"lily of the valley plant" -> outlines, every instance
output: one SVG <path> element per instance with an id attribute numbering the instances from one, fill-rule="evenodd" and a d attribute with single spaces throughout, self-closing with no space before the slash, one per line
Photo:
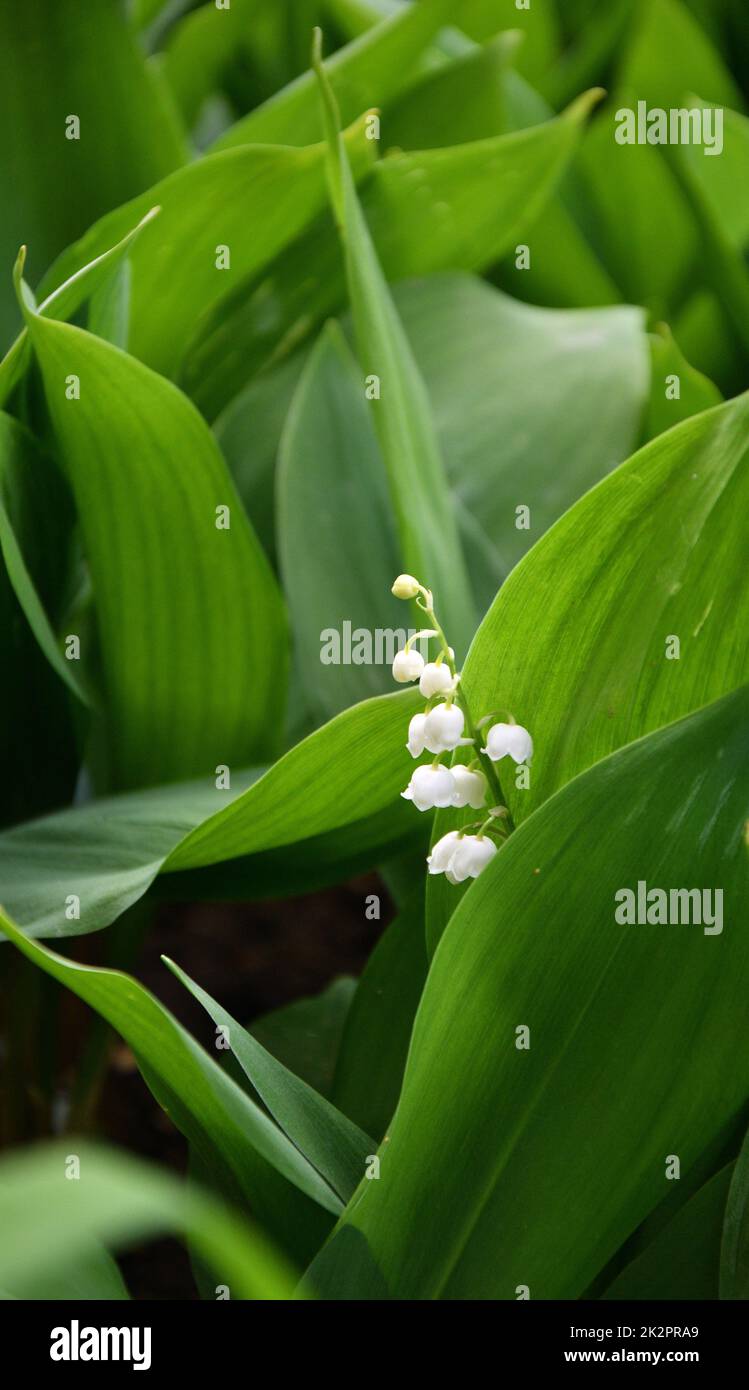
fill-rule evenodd
<path id="1" fill-rule="evenodd" d="M 391 587 L 395 598 L 414 601 L 431 625 L 414 633 L 393 659 L 393 679 L 402 684 L 418 681 L 419 689 L 426 701 L 424 711 L 411 717 L 406 747 L 415 760 L 427 751 L 433 755 L 431 762 L 417 766 L 402 796 L 423 812 L 447 807 L 485 809 L 485 815 L 459 829 L 448 832 L 434 844 L 427 860 L 430 874 L 444 874 L 453 885 L 478 876 L 510 832 L 512 823 L 508 809 L 502 802 L 501 786 L 494 765 L 509 755 L 518 764 L 528 763 L 533 753 L 532 735 L 508 713 L 503 722 L 492 722 L 498 715 L 489 712 L 475 721 L 455 663 L 454 653 L 436 616 L 432 592 L 411 575 L 401 573 Z M 426 662 L 415 644 L 436 638 L 440 648 L 434 659 Z M 472 749 L 468 762 L 443 763 L 443 757 L 460 749 Z M 487 810 L 487 799 L 497 802 Z"/>

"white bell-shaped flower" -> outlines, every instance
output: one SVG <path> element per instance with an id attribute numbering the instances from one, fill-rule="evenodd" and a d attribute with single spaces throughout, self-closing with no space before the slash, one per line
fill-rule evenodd
<path id="1" fill-rule="evenodd" d="M 447 833 L 436 842 L 427 858 L 428 872 L 433 875 L 445 872 L 460 839 L 459 832 L 454 830 Z"/>
<path id="2" fill-rule="evenodd" d="M 495 762 L 509 754 L 518 764 L 527 762 L 531 758 L 533 751 L 533 743 L 530 733 L 519 724 L 497 723 L 490 728 L 487 735 L 486 752 L 490 759 Z"/>
<path id="3" fill-rule="evenodd" d="M 419 679 L 425 665 L 424 659 L 418 651 L 414 649 L 407 650 L 404 648 L 396 653 L 392 666 L 392 674 L 397 683 L 408 683 Z"/>
<path id="4" fill-rule="evenodd" d="M 424 752 L 425 744 L 424 728 L 426 720 L 426 716 L 423 712 L 413 716 L 409 724 L 408 734 L 408 738 L 406 746 L 412 757 L 417 758 Z"/>
<path id="5" fill-rule="evenodd" d="M 424 667 L 419 680 L 419 688 L 422 695 L 427 699 L 440 694 L 445 694 L 453 688 L 453 678 L 449 668 L 445 663 L 429 662 Z"/>
<path id="6" fill-rule="evenodd" d="M 426 717 L 424 728 L 424 737 L 426 749 L 435 754 L 455 749 L 461 742 L 464 725 L 464 713 L 456 704 L 440 703 Z"/>
<path id="7" fill-rule="evenodd" d="M 497 852 L 497 845 L 486 837 L 478 835 L 464 835 L 459 840 L 444 871 L 449 882 L 456 884 L 464 881 L 469 878 L 476 878 Z"/>
<path id="8" fill-rule="evenodd" d="M 455 789 L 455 783 L 450 770 L 443 766 L 426 765 L 415 769 L 408 786 L 401 794 L 404 798 L 412 801 L 419 811 L 425 811 L 438 807 L 442 808 L 450 806 Z"/>
<path id="9" fill-rule="evenodd" d="M 453 797 L 452 805 L 456 807 L 470 806 L 474 809 L 479 809 L 485 805 L 487 788 L 487 779 L 481 770 L 469 770 L 466 766 L 457 765 L 451 768 L 451 772 L 456 785 L 456 791 Z"/>

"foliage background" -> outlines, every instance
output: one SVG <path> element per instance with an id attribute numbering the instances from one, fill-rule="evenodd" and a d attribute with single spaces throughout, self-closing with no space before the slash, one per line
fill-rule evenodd
<path id="1" fill-rule="evenodd" d="M 0 94 L 3 286 L 0 290 L 0 635 L 2 650 L 0 897 L 21 951 L 2 947 L 4 1214 L 10 1234 L 0 1290 L 56 1297 L 53 1241 L 71 1239 L 50 1174 L 60 1151 L 18 1159 L 24 1142 L 83 1131 L 183 1171 L 255 1219 L 232 1252 L 225 1209 L 93 1149 L 80 1295 L 137 1296 L 196 1296 L 202 1262 L 232 1270 L 243 1296 L 287 1296 L 305 1265 L 326 1297 L 514 1297 L 519 1282 L 539 1296 L 745 1297 L 746 1283 L 746 941 L 737 924 L 746 866 L 746 472 L 749 369 L 747 16 L 739 0 L 535 0 L 527 11 L 506 0 L 232 0 L 232 4 L 30 0 L 0 8 L 0 41 L 13 58 Z M 530 790 L 503 789 L 519 828 L 496 868 L 465 894 L 422 879 L 429 832 L 397 797 L 409 773 L 402 742 L 415 697 L 393 690 L 387 666 L 321 664 L 322 631 L 405 625 L 389 584 L 404 567 L 433 585 L 475 708 L 513 708 L 538 747 Z M 720 939 L 639 936 L 622 951 L 606 916 L 615 888 L 637 880 L 725 888 L 727 930 Z M 725 107 L 723 152 L 615 143 L 614 112 L 635 103 Z M 266 1073 L 256 1051 L 213 1064 L 215 1024 L 160 959 L 167 954 L 289 1069 Z M 345 136 L 329 144 L 309 45 L 318 23 Z M 522 1078 L 505 1038 L 532 1007 L 541 1039 Z M 356 1161 L 388 1132 L 382 1183 L 354 1195 Z M 105 1252 L 165 1228 L 187 1233 L 197 1284 L 183 1243 L 151 1241 L 116 1267 Z M 9 1225 L 21 1192 L 47 1242 L 35 1264 L 31 1223 Z M 129 971 L 146 988 L 75 970 L 77 962 Z M 403 1068 L 427 968 L 443 935 L 423 997 L 402 1097 Z M 682 1155 L 679 1194 L 663 1180 L 663 1157 Z M 381 141 L 367 140 L 366 112 L 379 108 Z M 361 383 L 375 373 L 383 399 L 368 404 Z M 682 637 L 679 663 L 662 657 L 670 633 Z M 68 633 L 81 636 L 81 661 L 65 659 Z M 215 507 L 231 507 L 231 531 L 216 530 Z M 81 896 L 81 919 L 64 916 L 67 893 Z M 216 767 L 231 767 L 231 792 L 216 790 Z M 379 922 L 363 912 L 371 893 L 383 900 Z M 530 507 L 530 531 L 514 525 L 517 505 Z M 335 1111 L 293 1086 L 300 1075 Z M 69 373 L 80 378 L 80 401 L 64 395 Z M 80 117 L 80 140 L 64 137 L 70 113 Z"/>

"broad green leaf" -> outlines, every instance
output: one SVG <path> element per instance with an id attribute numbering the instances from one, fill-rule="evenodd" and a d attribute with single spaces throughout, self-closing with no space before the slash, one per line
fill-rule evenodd
<path id="1" fill-rule="evenodd" d="M 423 886 L 419 884 L 398 916 L 389 926 L 375 948 L 358 983 L 346 1020 L 338 1058 L 332 1095 L 335 1104 L 354 1121 L 382 1140 L 398 1103 L 414 1018 L 426 977 L 427 967 L 423 926 L 424 903 Z"/>
<path id="2" fill-rule="evenodd" d="M 660 148 L 647 145 L 623 145 L 616 142 L 616 102 L 610 102 L 583 138 L 576 166 L 579 176 L 576 204 L 584 232 L 628 302 L 643 304 L 657 317 L 666 317 L 697 270 L 699 238 L 687 201 Z"/>
<path id="3" fill-rule="evenodd" d="M 455 0 L 420 0 L 419 4 L 402 8 L 398 12 L 326 59 L 325 69 L 339 104 L 343 121 L 347 124 L 357 118 L 363 109 L 384 104 L 407 83 L 414 60 L 440 27 L 456 10 Z M 308 144 L 322 138 L 323 131 L 316 78 L 310 69 L 229 129 L 213 146 L 213 150 L 223 150 L 250 143 Z"/>
<path id="4" fill-rule="evenodd" d="M 46 0 L 30 0 L 22 6 L 4 5 L 0 17 L 0 50 L 14 59 L 7 63 L 0 99 L 0 123 L 7 136 L 3 168 L 4 212 L 0 265 L 11 265 L 22 242 L 28 244 L 34 274 L 37 278 L 58 253 L 107 210 L 135 196 L 183 163 L 187 152 L 157 76 L 149 70 L 117 4 L 99 4 L 94 25 L 90 13 L 75 0 L 60 0 L 51 7 Z M 0 341 L 4 346 L 19 321 L 9 282 L 4 279 L 0 313 Z M 149 201 L 97 250 L 109 249 L 157 200 Z M 68 138 L 71 115 L 80 121 L 80 138 Z"/>
<path id="5" fill-rule="evenodd" d="M 331 198 L 344 249 L 348 286 L 364 383 L 377 385 L 376 397 L 372 399 L 373 415 L 388 479 L 403 569 L 417 576 L 422 584 L 442 590 L 445 615 L 458 653 L 465 650 L 475 625 L 475 612 L 457 527 L 450 503 L 441 455 L 425 387 L 394 306 L 357 195 L 339 125 L 335 102 L 317 54 L 316 60 L 328 138 Z"/>
<path id="6" fill-rule="evenodd" d="M 586 116 L 598 94 L 587 94 L 556 119 L 530 129 L 443 149 L 394 155 L 377 163 L 362 188 L 362 204 L 387 281 L 449 269 L 483 270 L 515 246 L 518 232 L 540 214 L 575 151 Z M 345 279 L 331 218 L 324 218 L 276 259 L 268 273 L 240 291 L 205 320 L 186 350 L 182 378 L 185 388 L 209 418 L 214 418 L 260 368 L 296 349 L 326 316 L 339 311 L 346 299 Z"/>
<path id="7" fill-rule="evenodd" d="M 720 391 L 707 377 L 694 369 L 684 357 L 666 325 L 660 324 L 650 339 L 652 374 L 651 392 L 644 427 L 644 439 L 651 439 L 683 420 L 719 404 L 722 399 Z M 678 390 L 678 396 L 674 396 L 674 390 Z"/>
<path id="8" fill-rule="evenodd" d="M 199 115 L 203 103 L 220 87 L 223 74 L 233 55 L 241 45 L 253 22 L 253 9 L 257 11 L 257 0 L 235 0 L 229 8 L 220 9 L 213 3 L 204 3 L 192 10 L 176 24 L 169 35 L 162 61 L 162 71 L 186 123 L 191 126 Z"/>
<path id="9" fill-rule="evenodd" d="M 92 1242 L 102 1242 L 113 1248 L 125 1248 L 139 1241 L 174 1232 L 189 1236 L 222 1283 L 228 1284 L 233 1297 L 244 1299 L 285 1299 L 291 1297 L 294 1281 L 291 1269 L 263 1235 L 213 1197 L 134 1156 L 77 1138 L 13 1152 L 0 1159 L 0 1207 L 3 1241 L 0 1250 L 0 1285 L 9 1290 L 19 1286 L 30 1290 L 19 1297 L 45 1297 L 43 1291 L 53 1271 L 76 1282 L 81 1260 L 90 1264 Z M 81 1164 L 78 1180 L 68 1177 L 71 1149 Z M 76 1297 L 70 1290 L 63 1297 Z"/>
<path id="10" fill-rule="evenodd" d="M 160 216 L 142 230 L 131 250 L 130 352 L 164 375 L 176 376 L 187 339 L 203 315 L 219 305 L 239 283 L 262 270 L 283 248 L 293 241 L 325 204 L 324 151 L 321 145 L 300 149 L 271 146 L 246 147 L 199 159 L 96 222 L 82 238 L 61 255 L 44 278 L 39 295 L 45 295 L 115 243 L 156 204 L 161 208 Z M 356 171 L 361 174 L 375 156 L 373 143 L 365 139 L 361 121 L 347 134 Z M 217 263 L 227 264 L 222 247 L 228 248 L 229 266 L 220 270 Z M 220 209 L 220 215 L 206 216 L 206 209 Z"/>
<path id="11" fill-rule="evenodd" d="M 566 311 L 541 309 L 517 302 L 474 278 L 456 275 L 435 277 L 399 286 L 394 299 L 428 390 L 457 515 L 465 521 L 464 542 L 477 594 L 486 608 L 503 578 L 534 542 L 583 492 L 629 455 L 637 440 L 648 387 L 647 347 L 642 311 L 626 307 Z M 481 583 L 481 568 L 487 543 L 490 560 L 486 580 Z M 529 529 L 524 529 L 518 506 L 530 508 Z"/>
<path id="12" fill-rule="evenodd" d="M 406 692 L 374 699 L 345 712 L 291 750 L 257 781 L 258 772 L 233 774 L 231 790 L 217 790 L 214 777 L 94 801 L 18 827 L 0 836 L 0 898 L 28 935 L 61 936 L 84 934 L 106 926 L 142 896 L 165 865 L 170 871 L 189 870 L 204 864 L 221 864 L 213 897 L 231 889 L 231 861 L 252 854 L 253 860 L 240 865 L 240 898 L 266 890 L 279 896 L 296 886 L 294 871 L 298 859 L 306 873 L 302 887 L 341 877 L 341 866 L 354 856 L 361 871 L 421 830 L 413 821 L 412 808 L 398 798 L 410 775 L 403 733 L 419 704 L 418 693 Z M 79 917 L 67 915 L 71 894 L 79 899 Z M 164 884 L 167 893 L 179 889 L 181 873 Z"/>
<path id="13" fill-rule="evenodd" d="M 747 678 L 747 591 L 740 518 L 747 506 L 749 394 L 686 421 L 652 441 L 573 506 L 512 572 L 478 632 L 464 669 L 465 689 L 476 715 L 507 708 L 534 736 L 535 750 L 528 790 L 515 790 L 511 776 L 504 788 L 516 819 L 523 819 L 561 785 L 618 747 L 732 690 Z M 679 659 L 666 658 L 676 648 L 670 638 L 679 638 Z"/>
<path id="14" fill-rule="evenodd" d="M 747 1135 L 734 1168 L 726 1203 L 720 1254 L 720 1298 L 736 1300 L 749 1298 L 749 1137 Z"/>
<path id="15" fill-rule="evenodd" d="M 175 388 L 133 358 L 83 331 L 27 312 L 27 327 L 41 368 L 48 407 L 75 498 L 94 589 L 104 670 L 110 781 L 114 787 L 147 785 L 251 761 L 277 744 L 285 683 L 285 624 L 280 594 L 212 435 L 190 402 Z M 71 378 L 79 381 L 80 399 L 67 399 Z M 219 529 L 217 523 L 228 516 L 230 528 Z"/>
<path id="16" fill-rule="evenodd" d="M 404 645 L 410 614 L 389 592 L 394 578 L 402 569 L 389 506 L 387 485 L 377 440 L 363 391 L 361 373 L 337 326 L 330 325 L 323 333 L 308 362 L 288 414 L 281 443 L 277 481 L 278 552 L 295 642 L 295 654 L 305 704 L 317 723 L 361 699 L 393 688 L 391 666 L 395 651 Z M 367 563 L 362 565 L 362 536 L 368 536 Z M 345 664 L 327 662 L 337 648 Z"/>
<path id="17" fill-rule="evenodd" d="M 346 1017 L 357 982 L 348 976 L 341 976 L 318 995 L 298 999 L 256 1019 L 249 1025 L 250 1032 L 270 1053 L 322 1095 L 331 1099 L 334 1073 Z"/>
<path id="18" fill-rule="evenodd" d="M 205 1009 L 227 1041 L 233 1055 L 265 1106 L 291 1142 L 304 1156 L 343 1203 L 349 1199 L 361 1179 L 367 1157 L 373 1150 L 373 1141 L 332 1104 L 277 1060 L 216 1001 L 172 961 L 163 956 L 165 964 Z"/>
<path id="19" fill-rule="evenodd" d="M 40 814 L 70 799 L 76 781 L 78 758 L 67 685 L 76 688 L 76 677 L 59 651 L 54 628 L 62 615 L 67 574 L 67 554 L 73 514 L 69 493 L 55 466 L 26 429 L 11 417 L 0 411 L 0 632 L 2 636 L 3 672 L 0 690 L 0 759 L 3 770 L 3 790 L 0 805 L 0 826 Z"/>
<path id="20" fill-rule="evenodd" d="M 268 1116 L 137 980 L 117 971 L 86 966 L 66 959 L 28 938 L 0 910 L 0 928 L 23 955 L 94 1008 L 131 1046 L 147 1086 L 196 1151 L 199 1159 L 221 1189 L 240 1198 L 267 1223 L 286 1250 L 300 1253 L 325 1235 L 326 1219 L 323 1214 L 341 1210 L 341 1200 Z"/>
<path id="21" fill-rule="evenodd" d="M 121 270 L 134 238 L 158 213 L 159 209 L 154 206 L 119 242 L 74 273 L 38 305 L 38 314 L 67 322 L 86 300 L 106 291 L 113 277 Z M 0 404 L 5 405 L 15 387 L 21 379 L 31 356 L 28 330 L 24 327 L 0 364 Z M 25 255 L 23 252 L 17 273 L 22 272 Z"/>
<path id="22" fill-rule="evenodd" d="M 559 58 L 539 79 L 539 84 L 546 98 L 557 108 L 572 100 L 579 91 L 601 79 L 602 73 L 606 71 L 613 56 L 617 54 L 629 31 L 634 8 L 640 0 L 608 0 L 604 6 L 593 1 L 582 23 L 571 26 L 574 42 L 565 48 Z M 570 0 L 565 0 L 564 6 L 560 6 L 560 18 L 564 24 L 569 20 Z"/>
<path id="23" fill-rule="evenodd" d="M 401 1100 L 381 1156 L 381 1181 L 362 1184 L 342 1220 L 365 1240 L 370 1258 L 393 1298 L 514 1299 L 520 1283 L 537 1299 L 578 1297 L 669 1189 L 667 1159 L 675 1154 L 687 1174 L 709 1141 L 745 1109 L 749 1090 L 749 1061 L 742 1043 L 749 972 L 749 940 L 740 925 L 749 872 L 744 830 L 749 805 L 749 686 L 613 754 L 568 785 L 517 830 L 463 898 L 435 955 L 415 1024 Z M 623 925 L 614 916 L 622 888 L 633 892 L 697 888 L 709 893 L 703 922 Z M 349 1299 L 371 1296 L 365 1274 L 348 1282 Z M 324 1298 L 327 1286 L 312 1267 L 311 1276 Z"/>
<path id="24" fill-rule="evenodd" d="M 633 93 L 637 99 L 646 101 L 649 107 L 676 108 L 682 106 L 688 93 L 697 92 L 707 100 L 735 108 L 741 105 L 739 92 L 730 73 L 705 33 L 681 0 L 640 0 L 635 18 L 617 75 L 617 89 Z"/>
<path id="25" fill-rule="evenodd" d="M 718 1296 L 718 1281 L 721 1235 L 733 1165 L 726 1165 L 684 1205 L 650 1245 L 622 1270 L 603 1295 L 604 1299 L 625 1300 L 716 1300 Z"/>

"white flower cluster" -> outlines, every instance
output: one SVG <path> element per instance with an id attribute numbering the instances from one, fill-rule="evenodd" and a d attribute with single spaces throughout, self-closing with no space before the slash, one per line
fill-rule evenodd
<path id="1" fill-rule="evenodd" d="M 425 710 L 411 718 L 406 746 L 414 760 L 427 751 L 433 755 L 433 763 L 417 766 L 402 796 L 423 812 L 446 807 L 480 809 L 486 806 L 489 782 L 479 763 L 479 755 L 485 755 L 493 764 L 508 755 L 517 763 L 526 763 L 533 754 L 531 734 L 513 721 L 492 723 L 483 744 L 478 730 L 492 718 L 487 717 L 476 727 L 472 724 L 451 650 L 435 617 L 431 592 L 410 575 L 400 575 L 391 589 L 397 598 L 414 599 L 433 625 L 415 634 L 396 655 L 392 667 L 394 679 L 400 683 L 419 682 L 419 688 L 427 703 Z M 507 834 L 501 818 L 506 814 L 505 807 L 494 807 L 475 835 L 453 830 L 436 842 L 427 861 L 430 874 L 444 873 L 450 882 L 456 884 L 477 876 L 496 853 L 497 845 L 490 834 Z M 439 637 L 442 649 L 435 660 L 427 662 L 412 644 L 419 640 Z M 472 747 L 475 753 L 469 764 L 442 765 L 442 755 L 463 747 Z"/>

